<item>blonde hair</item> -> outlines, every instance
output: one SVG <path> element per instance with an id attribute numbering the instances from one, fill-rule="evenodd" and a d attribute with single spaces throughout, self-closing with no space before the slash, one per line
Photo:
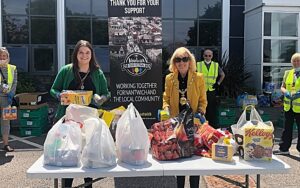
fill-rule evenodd
<path id="1" fill-rule="evenodd" d="M 178 72 L 177 68 L 176 68 L 174 60 L 178 55 L 183 55 L 181 54 L 187 53 L 190 59 L 189 64 L 189 70 L 195 72 L 196 72 L 196 60 L 194 56 L 187 48 L 183 47 L 180 47 L 176 49 L 173 54 L 171 58 L 170 59 L 169 71 L 172 72 Z"/>
<path id="2" fill-rule="evenodd" d="M 296 59 L 300 60 L 300 53 L 294 53 L 291 58 L 291 63 L 293 63 Z"/>
<path id="3" fill-rule="evenodd" d="M 9 53 L 6 47 L 0 47 L 0 55 L 2 53 L 6 53 L 8 57 L 9 60 Z"/>

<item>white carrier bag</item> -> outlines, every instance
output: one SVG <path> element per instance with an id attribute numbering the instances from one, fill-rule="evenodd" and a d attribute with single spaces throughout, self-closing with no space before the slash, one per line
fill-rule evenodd
<path id="1" fill-rule="evenodd" d="M 117 124 L 116 135 L 116 141 L 117 153 L 118 159 L 126 163 L 134 165 L 143 165 L 147 160 L 147 156 L 149 152 L 150 140 L 149 142 L 148 133 L 146 127 L 139 113 L 131 102 L 128 107 L 119 120 Z"/>
<path id="2" fill-rule="evenodd" d="M 84 167 L 89 168 L 94 168 L 107 167 L 116 165 L 116 149 L 115 144 L 109 129 L 105 122 L 102 119 L 98 118 L 88 118 L 88 119 L 84 121 L 84 128 L 83 128 L 86 135 L 86 144 L 83 149 L 82 156 L 82 163 Z"/>
<path id="3" fill-rule="evenodd" d="M 47 135 L 44 145 L 44 165 L 63 166 L 77 166 L 80 164 L 81 142 L 82 141 L 81 134 L 80 125 L 73 121 L 67 121 L 63 124 L 64 117 L 58 121 L 50 130 Z"/>

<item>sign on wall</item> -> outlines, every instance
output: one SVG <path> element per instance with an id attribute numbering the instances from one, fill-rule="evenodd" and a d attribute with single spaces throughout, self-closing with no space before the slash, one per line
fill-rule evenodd
<path id="1" fill-rule="evenodd" d="M 161 8 L 161 0 L 108 0 L 108 13 L 109 19 L 108 23 L 109 39 L 110 67 L 110 81 L 112 100 L 113 103 L 127 107 L 128 104 L 132 102 L 139 112 L 148 128 L 156 121 L 157 115 L 157 110 L 162 108 L 162 31 Z"/>

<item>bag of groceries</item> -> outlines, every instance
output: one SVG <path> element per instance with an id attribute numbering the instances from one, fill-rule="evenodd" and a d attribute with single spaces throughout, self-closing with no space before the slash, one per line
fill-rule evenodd
<path id="1" fill-rule="evenodd" d="M 117 155 L 120 160 L 126 163 L 134 165 L 144 165 L 147 160 L 149 149 L 150 143 L 148 137 L 148 133 L 145 125 L 139 113 L 132 103 L 130 103 L 125 111 L 120 118 L 117 124 L 116 135 L 116 139 Z"/>
<path id="2" fill-rule="evenodd" d="M 195 133 L 194 124 L 194 116 L 191 107 L 187 104 L 187 108 L 182 111 L 177 117 L 164 121 L 153 124 L 150 131 L 151 147 L 153 157 L 159 160 L 171 160 L 179 158 L 188 157 L 192 156 L 194 149 L 193 145 L 194 139 L 194 131 Z"/>
<path id="3" fill-rule="evenodd" d="M 102 119 L 98 118 L 89 118 L 84 121 L 84 126 L 86 137 L 86 144 L 83 149 L 82 154 L 82 162 L 84 167 L 90 168 L 94 168 L 107 167 L 112 166 L 116 164 L 116 154 L 114 141 L 110 132 L 109 129 L 106 124 Z"/>
<path id="4" fill-rule="evenodd" d="M 238 151 L 240 156 L 247 160 L 265 160 L 269 161 L 272 160 L 273 136 L 274 127 L 271 121 L 263 122 L 259 114 L 254 107 L 250 105 L 246 107 L 244 111 L 240 117 L 237 123 L 231 126 L 232 131 L 234 135 L 235 140 L 238 145 Z M 247 121 L 246 112 L 249 108 L 251 109 L 250 120 Z"/>
<path id="5" fill-rule="evenodd" d="M 44 165 L 61 166 L 77 166 L 80 164 L 81 142 L 82 140 L 81 135 L 80 124 L 73 121 L 65 121 L 63 124 L 64 118 L 62 118 L 51 128 L 47 135 L 44 145 Z"/>

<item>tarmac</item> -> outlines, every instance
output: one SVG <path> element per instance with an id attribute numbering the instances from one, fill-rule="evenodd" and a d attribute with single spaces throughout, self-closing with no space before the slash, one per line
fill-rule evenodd
<path id="1" fill-rule="evenodd" d="M 15 148 L 14 152 L 7 153 L 0 149 L 0 172 L 1 176 L 0 183 L 0 188 L 28 188 L 53 187 L 53 179 L 30 179 L 26 177 L 26 171 L 43 153 L 43 144 L 46 138 L 46 134 L 37 137 L 33 136 L 25 137 L 20 137 L 18 129 L 14 128 L 12 131 L 10 138 L 10 145 Z M 297 137 L 296 139 L 297 131 L 296 129 L 294 132 L 294 139 L 292 143 L 292 147 L 290 149 L 290 155 L 278 155 L 279 158 L 291 166 L 291 168 L 287 174 L 273 174 L 261 175 L 261 188 L 295 188 L 300 187 L 300 154 L 296 149 Z M 107 177 L 93 184 L 93 187 L 105 188 L 116 187 L 122 188 L 131 187 L 143 187 L 147 188 L 152 187 L 161 187 L 172 188 L 176 187 L 176 181 L 175 177 L 150 177 L 128 178 L 115 178 Z M 214 176 L 215 185 L 210 185 L 208 181 L 211 176 L 204 177 L 201 177 L 201 188 L 220 187 L 245 187 L 244 182 L 235 181 L 236 177 L 224 177 Z M 274 150 L 278 148 L 278 143 L 280 139 L 282 129 L 275 126 L 275 141 Z M 73 187 L 83 183 L 83 179 L 78 178 L 73 181 Z M 249 186 L 251 187 L 255 187 L 256 175 L 250 175 L 250 181 L 255 182 Z M 190 187 L 187 179 L 185 187 Z M 4 148 L 2 142 L 0 142 L 0 148 Z"/>

